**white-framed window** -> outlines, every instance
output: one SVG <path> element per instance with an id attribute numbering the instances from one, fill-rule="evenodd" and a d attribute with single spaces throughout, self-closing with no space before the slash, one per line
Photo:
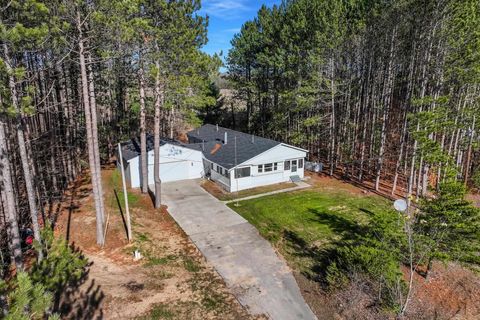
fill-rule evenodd
<path id="1" fill-rule="evenodd" d="M 284 163 L 284 170 L 290 170 L 290 161 L 288 160 L 287 159 Z"/>
<path id="2" fill-rule="evenodd" d="M 291 163 L 291 172 L 297 172 L 297 160 L 292 160 Z"/>
<path id="3" fill-rule="evenodd" d="M 281 163 L 279 162 L 274 162 L 276 163 L 272 163 L 262 164 L 257 166 L 257 172 L 260 173 L 264 173 L 268 172 L 277 171 L 280 169 Z"/>
<path id="4" fill-rule="evenodd" d="M 303 168 L 304 160 L 305 159 L 299 159 L 298 162 L 298 168 Z"/>
<path id="5" fill-rule="evenodd" d="M 235 177 L 236 179 L 245 177 L 249 177 L 251 174 L 251 172 L 250 167 L 245 167 L 241 168 L 236 168 L 235 171 Z"/>

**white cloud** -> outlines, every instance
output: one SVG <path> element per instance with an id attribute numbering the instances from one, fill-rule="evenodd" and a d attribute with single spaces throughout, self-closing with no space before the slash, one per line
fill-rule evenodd
<path id="1" fill-rule="evenodd" d="M 249 10 L 250 9 L 245 0 L 205 0 L 202 4 L 202 10 L 209 15 L 221 18 L 227 19 L 235 17 Z"/>
<path id="2" fill-rule="evenodd" d="M 239 33 L 241 30 L 241 28 L 232 28 L 230 29 L 225 29 L 224 31 L 228 33 Z"/>

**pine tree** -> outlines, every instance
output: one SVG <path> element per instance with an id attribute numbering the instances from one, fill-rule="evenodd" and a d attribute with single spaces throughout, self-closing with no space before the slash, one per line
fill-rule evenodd
<path id="1" fill-rule="evenodd" d="M 33 282 L 27 273 L 23 272 L 19 272 L 16 276 L 15 283 L 6 284 L 5 282 L 0 282 L 0 291 L 8 291 L 7 295 L 8 311 L 4 319 L 9 320 L 18 320 L 45 319 L 46 314 L 51 307 L 53 302 L 52 294 L 46 290 L 42 284 Z M 57 319 L 54 315 L 48 318 L 51 319 Z M 7 286 L 13 286 L 13 289 L 8 289 Z"/>
<path id="2" fill-rule="evenodd" d="M 417 263 L 425 263 L 427 266 L 427 273 L 431 268 L 433 259 L 449 261 L 461 261 L 479 264 L 478 253 L 480 249 L 480 209 L 476 208 L 473 204 L 465 199 L 466 190 L 463 184 L 455 181 L 449 181 L 441 184 L 435 198 L 422 200 L 419 208 L 419 212 L 416 216 L 416 222 L 414 227 L 414 231 L 416 236 L 417 249 L 420 257 L 425 257 Z"/>

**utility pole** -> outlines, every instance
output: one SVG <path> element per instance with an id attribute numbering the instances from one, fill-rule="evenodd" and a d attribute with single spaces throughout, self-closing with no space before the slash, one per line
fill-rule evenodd
<path id="1" fill-rule="evenodd" d="M 234 153 L 235 157 L 234 158 L 235 160 L 234 165 L 233 176 L 236 182 L 236 201 L 235 206 L 239 207 L 238 198 L 238 178 L 236 177 L 237 155 L 237 140 L 235 135 L 234 140 Z"/>
<path id="2" fill-rule="evenodd" d="M 127 235 L 127 236 L 129 243 L 132 239 L 131 224 L 129 208 L 128 197 L 126 185 L 124 169 L 123 163 L 123 159 L 121 146 L 120 142 L 118 145 L 120 166 L 122 178 L 123 189 L 124 197 L 126 212 Z"/>

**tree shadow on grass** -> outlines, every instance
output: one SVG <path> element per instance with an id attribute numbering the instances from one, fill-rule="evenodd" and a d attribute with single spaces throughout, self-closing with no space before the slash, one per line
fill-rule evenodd
<path id="1" fill-rule="evenodd" d="M 126 222 L 122 206 L 116 189 L 115 188 L 113 189 L 116 200 L 121 216 L 125 232 L 125 233 L 128 239 L 128 229 L 127 222 Z"/>
<path id="2" fill-rule="evenodd" d="M 368 225 L 362 225 L 351 219 L 346 218 L 333 213 L 325 212 L 311 208 L 307 210 L 315 216 L 309 220 L 312 223 L 318 223 L 328 226 L 336 236 L 331 238 L 324 244 L 320 246 L 309 243 L 297 233 L 291 230 L 284 229 L 282 235 L 288 246 L 294 252 L 293 256 L 302 257 L 310 259 L 313 263 L 309 270 L 302 272 L 304 276 L 311 280 L 318 282 L 323 285 L 327 285 L 325 281 L 327 268 L 338 256 L 338 248 L 352 245 L 368 232 Z M 359 209 L 370 215 L 374 213 L 365 209 Z"/>
<path id="3" fill-rule="evenodd" d="M 310 280 L 321 283 L 322 285 L 326 285 L 325 281 L 326 269 L 336 254 L 335 247 L 331 245 L 326 246 L 321 248 L 307 243 L 304 239 L 295 232 L 288 230 L 283 230 L 283 238 L 286 242 L 288 247 L 294 251 L 293 255 L 297 257 L 306 258 L 311 260 L 314 262 L 308 270 L 302 270 L 301 274 Z"/>
<path id="4" fill-rule="evenodd" d="M 332 213 L 328 212 L 322 212 L 317 209 L 309 208 L 308 212 L 315 216 L 310 221 L 319 223 L 328 226 L 335 234 L 340 236 L 344 240 L 354 239 L 358 237 L 359 234 L 364 234 L 366 227 L 359 224 L 355 221 L 351 219 L 348 219 L 337 214 Z"/>

